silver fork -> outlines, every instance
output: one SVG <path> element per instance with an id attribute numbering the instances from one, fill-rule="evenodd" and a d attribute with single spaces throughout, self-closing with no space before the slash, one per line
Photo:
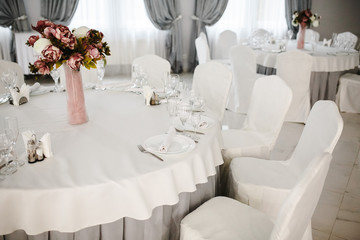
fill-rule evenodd
<path id="1" fill-rule="evenodd" d="M 162 158 L 157 155 L 153 153 L 146 150 L 146 148 L 145 150 L 143 146 L 139 144 L 138 146 L 137 144 L 137 146 L 140 151 L 144 153 L 148 153 L 162 161 L 164 161 Z"/>

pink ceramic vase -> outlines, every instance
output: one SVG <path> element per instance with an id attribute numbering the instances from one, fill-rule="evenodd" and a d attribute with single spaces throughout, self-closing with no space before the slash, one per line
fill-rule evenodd
<path id="1" fill-rule="evenodd" d="M 301 26 L 301 24 L 299 24 L 299 32 L 297 42 L 297 47 L 298 49 L 302 49 L 304 48 L 304 44 L 305 36 L 306 26 L 304 27 Z"/>
<path id="2" fill-rule="evenodd" d="M 64 69 L 66 78 L 67 103 L 68 122 L 71 124 L 80 124 L 84 123 L 88 121 L 88 117 L 86 111 L 84 95 L 81 72 L 72 69 L 64 63 L 63 65 Z"/>

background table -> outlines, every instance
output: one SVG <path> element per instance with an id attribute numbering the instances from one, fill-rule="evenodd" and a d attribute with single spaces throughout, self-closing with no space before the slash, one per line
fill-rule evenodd
<path id="1" fill-rule="evenodd" d="M 101 239 L 112 239 L 120 233 L 128 239 L 159 239 L 159 234 L 168 239 L 177 239 L 180 219 L 189 211 L 214 195 L 214 176 L 218 165 L 222 164 L 220 134 L 220 128 L 217 124 L 206 131 L 193 151 L 177 155 L 165 156 L 162 162 L 148 154 L 141 153 L 135 146 L 152 136 L 167 132 L 170 122 L 165 105 L 146 107 L 142 96 L 131 93 L 116 91 L 99 92 L 88 90 L 86 94 L 86 104 L 90 121 L 86 124 L 73 126 L 66 123 L 66 93 L 50 93 L 46 95 L 31 97 L 29 103 L 16 107 L 6 104 L 0 105 L 0 117 L 17 115 L 21 131 L 32 129 L 40 135 L 50 131 L 54 157 L 32 165 L 27 164 L 0 184 L 0 205 L 1 219 L 7 219 L 0 222 L 0 234 L 8 234 L 20 228 L 30 235 L 47 236 L 60 232 L 75 232 L 85 235 L 84 239 L 94 239 L 93 231 L 101 233 Z M 180 195 L 196 191 L 197 184 L 209 183 L 201 186 L 204 190 L 192 195 Z M 24 146 L 20 138 L 17 146 L 18 153 L 24 153 Z M 24 231 L 17 231 L 12 235 L 14 239 L 20 239 L 17 235 L 24 235 Z M 140 231 L 148 233 L 142 237 L 132 235 Z M 128 228 L 119 229 L 126 221 L 138 224 L 127 224 Z M 179 203 L 179 193 L 181 198 L 189 199 Z M 62 233 L 60 237 L 66 239 L 67 235 Z M 164 209 L 164 204 L 173 207 Z M 155 219 L 149 218 L 155 214 Z"/>
<path id="2" fill-rule="evenodd" d="M 339 79 L 341 75 L 347 72 L 355 72 L 359 70 L 355 69 L 359 64 L 359 53 L 354 50 L 347 53 L 338 49 L 334 48 L 317 45 L 315 52 L 312 53 L 311 46 L 308 42 L 302 51 L 312 55 L 314 60 L 313 63 L 310 83 L 311 99 L 311 106 L 318 100 L 331 100 L 335 101 L 335 98 Z M 268 74 L 266 75 L 276 74 L 276 59 L 279 53 L 274 53 L 269 51 L 255 50 L 258 67 L 258 72 L 262 74 Z M 296 49 L 296 41 L 290 41 L 287 45 L 287 51 L 294 50 Z"/>

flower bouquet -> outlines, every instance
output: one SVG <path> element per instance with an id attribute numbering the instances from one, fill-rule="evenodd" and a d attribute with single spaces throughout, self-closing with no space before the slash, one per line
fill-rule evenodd
<path id="1" fill-rule="evenodd" d="M 103 34 L 96 30 L 83 27 L 75 29 L 71 32 L 68 27 L 45 20 L 41 20 L 37 22 L 37 26 L 31 28 L 41 34 L 41 36 L 30 36 L 26 44 L 32 47 L 39 55 L 38 59 L 33 64 L 29 63 L 29 68 L 32 73 L 48 74 L 55 68 L 63 67 L 65 72 L 66 82 L 67 98 L 68 122 L 71 124 L 79 124 L 87 122 L 88 118 L 86 113 L 84 95 L 80 70 L 81 65 L 88 69 L 92 68 L 96 68 L 97 61 L 101 60 L 105 60 L 105 55 L 110 55 L 110 49 L 106 42 L 103 41 Z"/>
<path id="2" fill-rule="evenodd" d="M 309 8 L 300 12 L 296 11 L 294 13 L 292 17 L 292 25 L 296 27 L 300 26 L 299 30 L 299 34 L 297 48 L 301 49 L 304 48 L 304 44 L 305 34 L 306 27 L 310 27 L 312 25 L 313 27 L 317 27 L 319 26 L 319 22 L 320 16 L 311 12 Z"/>
<path id="3" fill-rule="evenodd" d="M 106 42 L 103 42 L 103 34 L 96 30 L 85 27 L 82 27 L 75 29 L 71 32 L 68 27 L 45 20 L 41 20 L 37 22 L 37 26 L 32 26 L 32 29 L 40 33 L 42 36 L 30 36 L 26 44 L 29 46 L 34 47 L 34 49 L 39 55 L 39 59 L 34 62 L 34 64 L 29 63 L 29 68 L 32 73 L 49 74 L 56 64 L 56 69 L 65 63 L 73 70 L 79 70 L 81 65 L 82 65 L 88 69 L 92 68 L 96 68 L 96 62 L 101 59 L 105 59 L 105 55 L 110 55 L 110 49 Z"/>

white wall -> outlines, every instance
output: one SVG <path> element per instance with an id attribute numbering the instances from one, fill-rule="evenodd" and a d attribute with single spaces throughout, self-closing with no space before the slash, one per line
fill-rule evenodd
<path id="1" fill-rule="evenodd" d="M 360 36 L 360 0 L 312 0 L 312 13 L 318 13 L 321 17 L 320 22 L 320 26 L 317 28 L 313 28 L 320 33 L 320 39 L 327 38 L 327 39 L 331 38 L 333 32 L 338 33 L 348 31 Z"/>

